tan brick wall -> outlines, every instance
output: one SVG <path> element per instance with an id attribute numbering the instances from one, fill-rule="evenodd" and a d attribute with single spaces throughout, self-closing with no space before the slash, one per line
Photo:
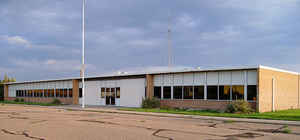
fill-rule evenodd
<path id="1" fill-rule="evenodd" d="M 201 100 L 161 100 L 161 105 L 163 105 L 176 108 L 185 108 L 202 109 L 220 110 L 225 110 L 227 105 L 231 102 L 229 101 L 219 101 Z M 249 102 L 252 108 L 255 109 L 256 107 L 256 102 Z"/>
<path id="2" fill-rule="evenodd" d="M 150 99 L 154 96 L 154 84 L 153 86 L 154 82 L 153 84 L 153 77 L 155 76 L 147 74 L 146 76 L 147 84 L 147 88 L 146 92 L 147 94 L 147 98 L 151 98 Z"/>
<path id="3" fill-rule="evenodd" d="M 259 84 L 258 88 L 259 92 L 258 99 L 258 111 L 261 112 L 265 112 L 272 111 L 272 79 L 274 76 L 275 80 L 275 93 L 274 100 L 275 110 L 279 110 L 292 109 L 299 108 L 299 77 L 298 75 L 285 72 L 281 72 L 267 69 L 259 68 L 258 72 L 259 78 L 258 80 Z"/>
<path id="4" fill-rule="evenodd" d="M 4 85 L 4 100 L 8 100 L 9 96 L 8 98 L 8 85 Z"/>
<path id="5" fill-rule="evenodd" d="M 72 80 L 73 90 L 72 88 L 73 98 L 73 104 L 79 104 L 79 81 L 77 80 Z"/>

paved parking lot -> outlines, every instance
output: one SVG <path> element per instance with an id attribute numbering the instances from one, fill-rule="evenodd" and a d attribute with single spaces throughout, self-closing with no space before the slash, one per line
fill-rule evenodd
<path id="1" fill-rule="evenodd" d="M 260 124 L 239 122 L 207 120 L 167 117 L 162 117 L 113 113 L 74 111 L 61 109 L 34 106 L 8 105 L 0 105 L 0 139 L 7 140 L 19 139 L 50 140 L 64 140 L 68 139 L 77 140 L 87 140 L 91 139 L 100 140 L 135 140 L 133 139 L 142 140 L 178 140 L 182 139 L 213 140 L 241 140 L 245 139 L 276 140 L 294 140 L 300 140 L 300 126 L 290 126 L 266 124 Z M 290 132 L 288 134 L 284 132 Z"/>

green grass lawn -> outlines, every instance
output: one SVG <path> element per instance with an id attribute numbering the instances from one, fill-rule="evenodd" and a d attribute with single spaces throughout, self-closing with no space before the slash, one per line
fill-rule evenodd
<path id="1" fill-rule="evenodd" d="M 118 110 L 130 111 L 145 112 L 165 113 L 175 114 L 194 115 L 207 116 L 222 117 L 241 118 L 261 119 L 283 120 L 298 121 L 300 121 L 300 109 L 291 110 L 287 110 L 272 112 L 260 113 L 242 114 L 224 113 L 220 113 L 216 111 L 201 111 L 197 110 L 193 111 L 182 110 L 168 109 L 169 110 L 163 109 L 153 109 L 133 108 L 122 108 Z"/>
<path id="2" fill-rule="evenodd" d="M 0 104 L 20 104 L 29 105 L 33 105 L 48 106 L 57 106 L 57 104 L 47 103 L 42 103 L 28 102 L 23 102 L 9 101 L 0 101 Z"/>

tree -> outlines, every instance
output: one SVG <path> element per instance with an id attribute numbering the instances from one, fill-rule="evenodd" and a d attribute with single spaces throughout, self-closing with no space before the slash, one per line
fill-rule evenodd
<path id="1" fill-rule="evenodd" d="M 11 77 L 13 78 L 8 78 L 10 77 L 6 74 L 5 73 L 4 78 L 2 81 L 0 79 L 0 83 L 5 83 L 12 82 L 16 82 L 16 78 Z"/>
<path id="2" fill-rule="evenodd" d="M 4 77 L 3 83 L 8 83 L 10 80 L 7 74 L 5 74 Z"/>

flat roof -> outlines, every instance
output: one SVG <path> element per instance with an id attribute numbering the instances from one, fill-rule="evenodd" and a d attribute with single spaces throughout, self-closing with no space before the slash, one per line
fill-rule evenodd
<path id="1" fill-rule="evenodd" d="M 298 74 L 300 73 L 285 70 L 271 67 L 259 65 L 255 65 L 257 66 L 236 66 L 224 67 L 220 67 L 194 68 L 188 68 L 180 70 L 171 70 L 173 69 L 163 71 L 159 71 L 141 72 L 136 72 L 132 73 L 128 72 L 119 74 L 111 74 L 95 76 L 88 76 L 85 78 L 86 80 L 95 79 L 115 78 L 135 77 L 139 77 L 144 76 L 147 74 L 154 74 L 152 75 L 159 74 L 166 74 L 183 73 L 200 72 L 219 71 L 226 71 L 231 70 L 229 71 L 236 70 L 254 70 L 260 68 L 266 69 L 283 72 L 300 75 Z M 69 78 L 56 79 L 40 80 L 27 81 L 19 82 L 4 83 L 9 85 L 12 84 L 17 84 L 32 83 L 45 82 L 64 81 L 72 80 L 76 79 L 77 80 L 81 79 L 81 77 L 73 77 Z"/>

